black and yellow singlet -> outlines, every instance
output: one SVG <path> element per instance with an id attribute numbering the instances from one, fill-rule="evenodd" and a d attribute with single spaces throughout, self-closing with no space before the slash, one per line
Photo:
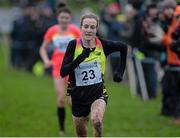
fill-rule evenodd
<path id="1" fill-rule="evenodd" d="M 97 38 L 96 39 L 96 44 L 95 48 L 91 49 L 89 49 L 90 52 L 86 55 L 84 55 L 88 52 L 84 52 L 82 51 L 87 50 L 84 46 L 83 48 L 82 42 L 80 38 L 70 41 L 65 54 L 61 69 L 61 76 L 64 77 L 68 75 L 69 75 L 69 79 L 71 88 L 72 108 L 72 111 L 73 115 L 78 117 L 82 116 L 86 116 L 89 114 L 91 105 L 96 99 L 103 99 L 106 103 L 108 98 L 107 93 L 104 84 L 104 78 L 105 69 L 106 57 L 112 53 L 115 52 L 119 51 L 120 53 L 121 59 L 119 63 L 120 74 L 123 75 L 125 69 L 127 52 L 127 45 L 121 42 L 116 42 L 104 40 Z"/>

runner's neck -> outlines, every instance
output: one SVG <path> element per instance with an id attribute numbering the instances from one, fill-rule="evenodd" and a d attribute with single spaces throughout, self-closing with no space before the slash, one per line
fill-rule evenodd
<path id="1" fill-rule="evenodd" d="M 87 41 L 87 40 L 82 39 L 83 46 L 86 48 L 95 48 L 96 46 L 96 44 L 95 39 Z"/>
<path id="2" fill-rule="evenodd" d="M 59 31 L 60 33 L 65 32 L 68 30 L 68 26 L 60 26 Z"/>

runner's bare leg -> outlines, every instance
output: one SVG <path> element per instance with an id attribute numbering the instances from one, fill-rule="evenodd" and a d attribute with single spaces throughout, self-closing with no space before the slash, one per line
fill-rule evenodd
<path id="1" fill-rule="evenodd" d="M 73 116 L 74 126 L 75 124 L 76 133 L 78 137 L 87 137 L 87 126 L 86 126 L 88 121 L 88 117 L 77 117 Z"/>
<path id="2" fill-rule="evenodd" d="M 97 137 L 101 137 L 102 135 L 102 126 L 103 118 L 105 110 L 106 104 L 104 100 L 100 99 L 99 99 L 95 101 L 94 101 L 92 105 L 91 106 L 91 119 L 94 129 L 94 136 Z"/>

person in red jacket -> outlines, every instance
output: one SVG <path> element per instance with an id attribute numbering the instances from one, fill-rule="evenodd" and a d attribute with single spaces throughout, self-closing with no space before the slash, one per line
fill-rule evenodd
<path id="1" fill-rule="evenodd" d="M 63 134 L 64 132 L 65 108 L 64 109 L 65 104 L 64 97 L 65 94 L 64 93 L 67 83 L 68 79 L 68 75 L 64 80 L 60 75 L 60 70 L 64 56 L 68 43 L 73 39 L 74 39 L 80 36 L 80 29 L 74 25 L 70 23 L 71 21 L 71 11 L 63 4 L 59 4 L 59 8 L 57 10 L 57 19 L 59 23 L 59 24 L 53 26 L 48 29 L 44 37 L 44 40 L 40 49 L 40 54 L 42 59 L 44 63 L 45 68 L 48 68 L 52 66 L 52 75 L 56 92 L 57 96 L 57 100 L 58 108 L 57 110 L 60 128 L 60 133 Z M 46 49 L 50 43 L 52 43 L 54 47 L 54 49 L 51 60 L 48 57 Z"/>

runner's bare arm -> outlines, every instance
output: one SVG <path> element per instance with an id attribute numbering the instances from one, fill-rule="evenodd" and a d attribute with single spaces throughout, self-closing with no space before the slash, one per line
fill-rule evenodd
<path id="1" fill-rule="evenodd" d="M 48 46 L 50 42 L 44 40 L 40 48 L 40 51 L 39 52 L 42 59 L 45 65 L 46 68 L 47 66 L 47 68 L 51 66 L 51 62 L 48 56 L 46 49 Z"/>

